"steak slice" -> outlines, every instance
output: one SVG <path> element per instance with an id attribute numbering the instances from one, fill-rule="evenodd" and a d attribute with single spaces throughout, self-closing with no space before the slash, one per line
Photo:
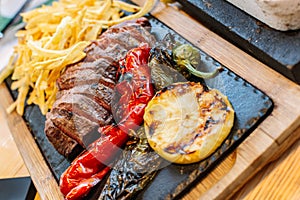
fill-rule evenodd
<path id="1" fill-rule="evenodd" d="M 95 60 L 89 60 L 89 63 L 88 61 L 77 63 L 76 65 L 72 65 L 72 67 L 68 67 L 62 75 L 61 77 L 62 77 L 69 73 L 73 73 L 78 70 L 90 69 L 95 71 L 97 73 L 103 73 L 103 76 L 107 78 L 111 78 L 115 77 L 115 67 L 119 66 L 116 64 L 118 63 L 112 64 L 112 63 L 116 62 L 110 57 L 106 56 L 102 56 Z"/>
<path id="2" fill-rule="evenodd" d="M 64 95 L 80 94 L 90 98 L 97 102 L 98 104 L 108 110 L 112 109 L 111 108 L 110 104 L 112 100 L 112 96 L 114 92 L 115 91 L 111 88 L 107 86 L 100 83 L 96 83 L 89 85 L 87 84 L 80 87 L 74 87 L 68 90 L 62 90 L 57 93 L 57 99 L 60 99 Z"/>
<path id="3" fill-rule="evenodd" d="M 66 70 L 57 81 L 58 87 L 61 90 L 69 89 L 70 88 L 81 85 L 96 83 L 100 80 L 113 88 L 114 87 L 117 68 L 117 63 L 110 60 L 106 58 L 100 57 L 100 58 L 92 62 L 84 62 L 78 63 L 78 64 L 71 67 L 68 67 Z"/>
<path id="4" fill-rule="evenodd" d="M 111 111 L 110 107 L 105 106 L 107 107 L 106 108 L 98 104 L 94 99 L 89 97 L 89 96 L 82 94 L 77 94 L 71 93 L 63 96 L 56 101 L 53 106 L 53 109 L 62 109 L 72 113 L 74 115 L 79 115 L 84 117 L 88 119 L 93 122 L 97 123 L 99 126 L 103 126 L 112 123 L 112 118 Z"/>
<path id="5" fill-rule="evenodd" d="M 74 113 L 64 108 L 53 108 L 51 114 L 47 115 L 49 120 L 51 120 L 54 125 L 59 129 L 66 135 L 74 140 L 80 145 L 84 148 L 96 138 L 99 137 L 99 133 L 97 132 L 98 124 L 80 115 Z"/>
<path id="6" fill-rule="evenodd" d="M 95 41 L 89 46 L 85 50 L 87 55 L 84 61 L 91 61 L 99 59 L 100 57 L 107 56 L 114 58 L 114 61 L 118 61 L 126 55 L 127 51 L 138 46 L 142 43 L 147 43 L 151 46 L 155 44 L 155 37 L 149 32 L 150 28 L 149 22 L 145 18 L 136 21 L 139 23 L 129 21 L 112 27 L 105 32 L 100 36 L 99 40 Z M 141 26 L 144 25 L 145 27 Z"/>
<path id="7" fill-rule="evenodd" d="M 76 140 L 73 139 L 68 136 L 54 125 L 51 120 L 47 120 L 45 124 L 48 128 L 45 131 L 46 135 L 51 143 L 58 152 L 63 155 L 68 155 L 68 158 L 72 159 L 76 156 L 83 150 L 82 146 L 77 143 Z"/>
<path id="8" fill-rule="evenodd" d="M 46 116 L 45 132 L 49 140 L 58 151 L 60 153 L 66 157 L 70 158 L 76 150 L 78 146 L 84 148 L 100 136 L 97 130 L 99 126 L 107 125 L 113 123 L 113 118 L 111 109 L 111 105 L 114 88 L 116 81 L 116 74 L 118 66 L 118 61 L 124 57 L 129 50 L 138 46 L 142 43 L 148 43 L 150 46 L 155 44 L 155 38 L 150 33 L 150 24 L 147 19 L 143 18 L 133 21 L 129 21 L 112 27 L 100 36 L 98 40 L 92 42 L 89 46 L 85 48 L 86 56 L 83 60 L 75 64 L 68 66 L 57 82 L 58 87 L 58 91 L 55 102 L 51 110 Z"/>

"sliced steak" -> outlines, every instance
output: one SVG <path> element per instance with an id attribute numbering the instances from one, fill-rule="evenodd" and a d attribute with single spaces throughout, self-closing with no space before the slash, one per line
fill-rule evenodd
<path id="1" fill-rule="evenodd" d="M 65 110 L 72 113 L 72 115 L 79 115 L 84 117 L 95 123 L 96 123 L 100 126 L 105 126 L 103 125 L 111 124 L 112 122 L 111 108 L 107 106 L 105 106 L 99 105 L 95 99 L 91 98 L 90 97 L 83 94 L 77 94 L 71 93 L 68 95 L 64 95 L 55 102 L 53 106 L 53 109 L 58 109 Z"/>
<path id="2" fill-rule="evenodd" d="M 57 93 L 57 99 L 59 99 L 63 96 L 65 95 L 80 94 L 90 98 L 97 102 L 98 104 L 108 110 L 112 109 L 111 108 L 110 104 L 112 100 L 112 96 L 114 92 L 115 91 L 111 88 L 107 86 L 100 83 L 94 83 L 89 85 L 90 84 L 83 85 L 80 87 L 74 87 L 68 90 L 62 90 Z"/>
<path id="3" fill-rule="evenodd" d="M 96 130 L 101 126 L 113 123 L 113 118 L 111 110 L 111 105 L 114 87 L 116 82 L 116 73 L 118 66 L 118 61 L 126 55 L 127 51 L 138 46 L 142 43 L 147 43 L 154 46 L 155 41 L 154 37 L 149 32 L 150 28 L 150 24 L 147 19 L 143 18 L 135 21 L 129 21 L 112 27 L 100 36 L 98 40 L 94 41 L 84 50 L 87 55 L 83 60 L 75 64 L 68 66 L 57 82 L 58 88 L 57 97 L 52 109 L 47 115 L 47 120 L 45 126 L 45 131 L 49 140 L 60 153 L 67 157 L 70 157 L 77 148 L 79 145 L 83 148 L 95 140 L 99 135 Z"/>
<path id="4" fill-rule="evenodd" d="M 117 63 L 109 60 L 105 58 L 100 57 L 100 58 L 92 62 L 84 62 L 78 63 L 78 64 L 68 68 L 67 69 L 61 76 L 58 80 L 57 83 L 60 90 L 64 90 L 67 89 L 72 88 L 76 86 L 94 83 L 98 83 L 99 80 L 106 83 L 106 85 L 111 85 L 109 86 L 114 87 L 117 68 Z"/>
<path id="5" fill-rule="evenodd" d="M 72 159 L 76 156 L 83 150 L 82 146 L 77 143 L 77 141 L 71 138 L 65 134 L 53 124 L 51 120 L 47 120 L 45 124 L 45 126 L 47 126 L 48 127 L 45 132 L 49 140 L 53 145 L 56 150 L 61 154 L 64 155 L 68 155 L 69 158 Z"/>
<path id="6" fill-rule="evenodd" d="M 47 115 L 48 119 L 52 121 L 52 123 L 66 135 L 73 139 L 74 140 L 84 148 L 88 143 L 92 142 L 95 138 L 99 137 L 99 133 L 97 133 L 97 129 L 98 125 L 97 123 L 93 122 L 86 118 L 80 115 L 76 114 L 71 111 L 68 110 L 68 108 L 53 108 L 51 114 Z"/>

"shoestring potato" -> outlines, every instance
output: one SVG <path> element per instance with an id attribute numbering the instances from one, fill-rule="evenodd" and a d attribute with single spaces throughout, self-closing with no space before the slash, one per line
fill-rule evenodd
<path id="1" fill-rule="evenodd" d="M 153 7 L 156 1 L 154 0 L 147 0 L 142 7 L 115 0 L 60 0 L 49 6 L 43 6 L 22 14 L 23 21 L 26 25 L 24 30 L 20 30 L 15 34 L 18 39 L 18 44 L 14 47 L 14 51 L 10 58 L 8 63 L 0 75 L 0 83 L 11 75 L 12 80 L 11 89 L 18 91 L 18 96 L 15 102 L 7 108 L 7 113 L 16 110 L 19 115 L 23 115 L 25 104 L 33 104 L 38 105 L 42 113 L 46 114 L 56 99 L 56 94 L 57 90 L 56 81 L 67 66 L 77 62 L 85 57 L 84 49 L 88 45 L 100 35 L 104 29 L 116 24 L 141 17 L 148 13 Z M 124 12 L 130 13 L 124 16 Z"/>

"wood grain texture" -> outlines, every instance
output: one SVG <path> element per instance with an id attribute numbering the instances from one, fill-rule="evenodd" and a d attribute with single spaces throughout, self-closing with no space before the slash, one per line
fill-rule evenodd
<path id="1" fill-rule="evenodd" d="M 193 20 L 185 14 L 178 11 L 171 7 L 167 7 L 160 5 L 153 11 L 154 15 L 192 43 L 200 48 L 221 63 L 263 91 L 273 99 L 275 106 L 274 110 L 270 116 L 239 146 L 235 152 L 229 156 L 216 168 L 190 191 L 185 195 L 184 199 L 193 199 L 197 198 L 206 199 L 224 199 L 229 198 L 248 181 L 253 176 L 271 161 L 277 158 L 300 137 L 300 87 L 258 61 Z M 62 199 L 58 186 L 55 180 L 43 158 L 31 134 L 28 130 L 22 118 L 13 112 L 4 119 L 8 121 L 11 132 L 40 195 L 41 199 Z M 270 174 L 270 179 L 266 178 L 253 179 L 252 186 L 254 187 L 255 183 L 261 183 L 261 186 L 251 194 L 246 187 L 236 194 L 239 199 L 249 194 L 249 200 L 253 197 L 260 199 L 264 199 L 272 196 L 264 196 L 259 188 L 266 187 L 265 184 L 273 184 L 274 187 L 281 187 Z M 283 180 L 292 183 L 292 177 L 299 166 L 295 162 L 299 158 L 292 151 L 292 157 L 283 161 L 291 166 L 290 177 L 277 176 Z M 1 102 L 1 106 L 5 108 L 11 103 L 11 99 L 6 87 L 2 84 L 0 87 Z M 289 185 L 283 184 L 286 191 L 286 197 L 299 197 L 297 189 L 288 187 Z M 279 163 L 277 170 L 273 173 L 288 172 Z"/>
<path id="2" fill-rule="evenodd" d="M 6 115 L 7 122 L 15 142 L 29 171 L 32 180 L 41 198 L 45 200 L 56 199 L 56 200 L 63 199 L 63 197 L 58 187 L 57 183 L 41 153 L 35 141 L 27 127 L 22 117 L 15 112 Z M 0 97 L 6 97 L 1 99 L 1 104 L 3 108 L 6 108 L 12 103 L 12 99 L 9 93 L 5 84 L 0 84 Z"/>
<path id="3" fill-rule="evenodd" d="M 193 200 L 197 199 L 208 190 L 215 184 L 224 176 L 231 170 L 236 161 L 237 151 L 235 151 L 229 155 L 226 159 L 213 169 L 211 173 L 210 173 L 193 188 L 192 187 L 191 191 L 182 198 L 184 200 Z"/>
<path id="4" fill-rule="evenodd" d="M 5 113 L 5 109 L 0 105 L 0 128 L 1 126 L 0 135 L 0 139 L 1 137 L 0 144 L 0 163 L 6 163 L 0 165 L 0 179 L 3 178 L 20 177 L 24 177 L 29 176 L 29 173 L 23 161 L 16 145 L 11 134 L 10 134 L 8 126 L 5 119 L 6 115 Z"/>
<path id="5" fill-rule="evenodd" d="M 296 143 L 277 160 L 269 164 L 252 179 L 248 181 L 246 185 L 234 195 L 232 199 L 242 199 L 246 200 L 261 199 L 284 200 L 300 200 L 300 163 L 299 165 L 300 158 L 300 139 Z M 298 129 L 297 134 L 300 134 L 300 129 Z"/>

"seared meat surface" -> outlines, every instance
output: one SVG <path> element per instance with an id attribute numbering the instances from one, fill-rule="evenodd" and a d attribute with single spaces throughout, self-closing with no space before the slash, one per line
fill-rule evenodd
<path id="1" fill-rule="evenodd" d="M 114 92 L 114 88 L 116 81 L 116 73 L 118 66 L 118 61 L 126 55 L 127 51 L 138 46 L 144 42 L 153 45 L 155 41 L 154 37 L 149 33 L 150 27 L 150 23 L 144 18 L 135 21 L 131 21 L 111 27 L 96 40 L 91 43 L 85 50 L 87 56 L 81 61 L 73 65 L 69 66 L 57 81 L 58 89 L 56 100 L 51 110 L 46 116 L 45 132 L 49 140 L 58 151 L 60 153 L 66 157 L 72 159 L 84 148 L 101 135 L 97 131 L 99 126 L 110 124 L 114 121 L 111 110 L 111 103 Z"/>

